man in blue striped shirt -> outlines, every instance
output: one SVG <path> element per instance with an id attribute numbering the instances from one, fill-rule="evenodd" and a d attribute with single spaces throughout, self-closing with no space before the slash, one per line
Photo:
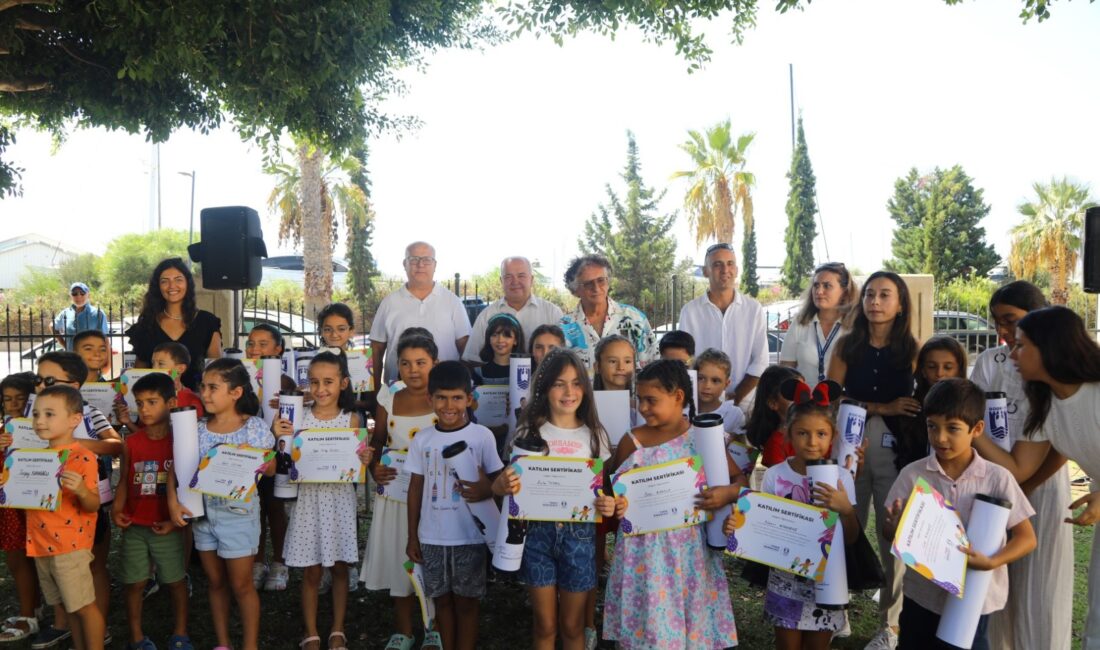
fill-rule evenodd
<path id="1" fill-rule="evenodd" d="M 71 350 L 74 335 L 82 331 L 93 329 L 109 335 L 109 327 L 106 315 L 104 312 L 90 304 L 89 290 L 87 284 L 80 282 L 74 282 L 69 289 L 72 303 L 69 307 L 59 313 L 54 320 L 53 328 L 56 340 L 67 350 Z"/>

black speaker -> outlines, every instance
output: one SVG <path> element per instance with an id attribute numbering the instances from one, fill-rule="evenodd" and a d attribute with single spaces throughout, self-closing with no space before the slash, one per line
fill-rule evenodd
<path id="1" fill-rule="evenodd" d="M 1100 293 L 1100 207 L 1094 207 L 1086 210 L 1084 228 L 1083 287 L 1086 292 L 1093 293 Z"/>
<path id="2" fill-rule="evenodd" d="M 228 206 L 202 209 L 200 216 L 200 242 L 190 245 L 187 251 L 193 261 L 201 263 L 203 286 L 208 289 L 227 289 L 238 290 L 255 288 L 260 284 L 262 277 L 261 258 L 268 257 L 258 214 L 254 209 L 241 206 Z"/>

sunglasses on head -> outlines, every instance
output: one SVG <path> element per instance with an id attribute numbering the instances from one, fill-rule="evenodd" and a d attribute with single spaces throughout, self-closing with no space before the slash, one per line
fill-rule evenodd
<path id="1" fill-rule="evenodd" d="M 732 244 L 723 242 L 717 243 L 710 246 L 706 249 L 705 254 L 706 256 L 716 251 L 721 250 L 727 250 L 732 251 L 733 249 Z"/>
<path id="2" fill-rule="evenodd" d="M 33 382 L 35 386 L 43 384 L 47 387 L 50 387 L 56 384 L 63 383 L 68 383 L 63 380 L 52 377 L 43 377 L 39 375 L 35 375 Z"/>

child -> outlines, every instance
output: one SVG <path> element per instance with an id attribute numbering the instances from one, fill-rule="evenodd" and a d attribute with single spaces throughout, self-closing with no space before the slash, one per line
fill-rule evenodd
<path id="1" fill-rule="evenodd" d="M 110 546 L 110 505 L 113 498 L 111 487 L 112 458 L 120 455 L 123 448 L 122 440 L 103 414 L 95 407 L 84 402 L 82 420 L 78 425 L 74 435 L 80 444 L 97 457 L 99 472 L 98 493 L 102 510 L 96 518 L 91 570 L 95 588 L 96 602 L 104 619 L 108 619 L 108 609 L 110 601 L 110 580 L 107 563 Z M 39 360 L 36 378 L 36 391 L 40 393 L 50 385 L 67 384 L 79 390 L 88 375 L 87 367 L 78 354 L 65 351 L 55 351 L 43 355 Z M 103 643 L 110 646 L 111 640 L 109 635 Z"/>
<path id="2" fill-rule="evenodd" d="M 324 346 L 339 348 L 343 350 L 349 348 L 352 340 L 355 336 L 354 317 L 351 309 L 345 303 L 331 303 L 323 308 L 318 312 L 317 321 L 321 328 L 321 341 Z"/>
<path id="3" fill-rule="evenodd" d="M 326 646 L 330 649 L 347 649 L 347 638 L 344 630 L 349 574 L 348 567 L 358 561 L 357 538 L 357 505 L 354 485 L 347 483 L 306 483 L 299 486 L 297 502 L 288 527 L 285 549 L 287 565 L 305 568 L 301 591 L 305 636 L 298 646 L 306 650 L 320 650 L 317 620 L 318 594 L 323 567 L 330 568 L 332 579 L 333 622 Z M 321 352 L 312 359 L 309 366 L 309 378 L 313 404 L 303 418 L 302 428 L 360 428 L 359 415 L 350 411 L 354 401 L 346 359 L 329 352 Z M 281 436 L 294 435 L 293 422 L 280 417 L 273 423 L 276 434 Z M 362 463 L 369 464 L 372 455 L 370 447 L 364 446 L 358 455 Z"/>
<path id="4" fill-rule="evenodd" d="M 485 343 L 479 355 L 484 364 L 477 369 L 474 376 L 475 385 L 492 384 L 507 384 L 509 380 L 509 360 L 512 353 L 525 350 L 524 335 L 520 322 L 513 316 L 506 313 L 500 313 L 489 319 L 486 329 Z"/>
<path id="5" fill-rule="evenodd" d="M 926 341 L 918 353 L 916 365 L 916 390 L 913 397 L 922 403 L 932 385 L 943 379 L 950 378 L 966 378 L 967 360 L 966 352 L 958 341 L 953 338 L 945 336 L 935 336 Z M 899 471 L 910 463 L 928 456 L 927 427 L 924 415 L 921 413 L 912 418 L 901 419 L 898 429 L 895 464 Z"/>
<path id="6" fill-rule="evenodd" d="M 111 357 L 109 344 L 106 336 L 101 330 L 85 330 L 76 334 L 73 339 L 72 350 L 76 352 L 86 364 L 88 372 L 85 382 L 102 382 L 107 381 L 103 373 L 104 369 L 108 367 L 108 374 L 111 373 L 109 368 Z"/>
<path id="7" fill-rule="evenodd" d="M 155 650 L 156 645 L 143 633 L 142 618 L 144 592 L 151 569 L 151 561 L 156 565 L 160 582 L 170 593 L 174 619 L 174 629 L 168 643 L 171 649 L 192 649 L 187 633 L 188 598 L 184 562 L 184 535 L 170 520 L 167 495 L 168 475 L 172 471 L 173 447 L 169 419 L 170 410 L 176 407 L 174 380 L 167 374 L 153 373 L 141 377 L 132 388 L 141 424 L 126 440 L 121 462 L 123 477 L 112 508 L 112 520 L 121 531 L 121 580 L 125 586 L 125 598 L 130 631 L 129 650 Z"/>
<path id="8" fill-rule="evenodd" d="M 487 428 L 468 422 L 467 412 L 472 400 L 472 386 L 469 371 L 458 360 L 438 363 L 430 372 L 428 388 L 438 423 L 420 432 L 411 442 L 406 466 L 409 476 L 407 557 L 423 566 L 427 595 L 434 600 L 438 631 L 426 632 L 423 647 L 468 650 L 477 648 L 479 603 L 486 590 L 487 550 L 484 541 L 466 505 L 449 496 L 456 492 L 471 503 L 491 498 L 491 481 L 502 468 L 492 433 Z M 474 454 L 484 475 L 479 482 L 469 483 L 457 480 L 445 466 L 441 450 L 459 440 L 465 441 Z"/>
<path id="9" fill-rule="evenodd" d="M 883 536 L 893 541 L 904 505 L 918 479 L 922 478 L 952 502 L 964 526 L 968 521 L 975 497 L 982 494 L 1012 502 L 1007 527 L 1008 541 L 997 553 L 988 557 L 970 548 L 960 547 L 968 557 L 968 569 L 994 571 L 972 648 L 988 648 L 986 629 L 989 614 L 1004 607 L 1008 590 L 1007 565 L 1031 552 L 1036 546 L 1035 534 L 1029 519 L 1035 513 L 1010 471 L 983 459 L 975 453 L 971 443 L 984 432 L 984 393 L 968 379 L 943 379 L 931 387 L 923 403 L 929 444 L 935 452 L 925 459 L 906 465 L 887 494 L 887 514 L 883 526 Z M 899 649 L 939 647 L 935 633 L 949 593 L 909 568 L 903 579 L 903 604 L 900 620 Z"/>
<path id="10" fill-rule="evenodd" d="M 594 350 L 594 390 L 631 390 L 633 383 L 636 366 L 636 352 L 629 340 L 618 334 L 605 337 L 598 342 Z"/>
<path id="11" fill-rule="evenodd" d="M 636 536 L 617 535 L 614 560 L 606 589 L 604 607 L 604 638 L 618 641 L 620 648 L 722 648 L 737 645 L 736 627 L 720 553 L 706 550 L 705 527 L 696 526 Z M 685 405 L 694 417 L 690 378 L 683 363 L 663 360 L 648 364 L 638 375 L 637 388 L 641 412 L 646 422 L 621 440 L 610 463 L 610 472 L 616 473 L 635 467 L 649 466 L 696 454 L 688 420 L 682 416 Z M 705 491 L 699 498 L 699 506 L 710 511 L 732 502 L 746 481 L 727 454 L 731 485 Z M 625 498 L 618 496 L 614 513 L 621 518 L 629 509 Z"/>
<path id="12" fill-rule="evenodd" d="M 582 650 L 589 639 L 595 644 L 596 630 L 585 626 L 585 607 L 589 594 L 594 594 L 596 585 L 594 523 L 563 523 L 532 521 L 528 525 L 519 578 L 527 586 L 534 613 L 532 647 L 552 650 L 560 630 L 563 650 Z M 547 355 L 532 382 L 532 400 L 522 414 L 518 425 L 519 437 L 540 442 L 548 456 L 607 460 L 610 454 L 607 436 L 598 420 L 591 386 L 585 366 L 576 354 L 566 349 L 558 349 Z M 520 477 L 509 467 L 494 481 L 493 490 L 498 497 L 517 493 L 520 488 Z M 594 500 L 596 509 L 609 516 L 614 513 L 614 499 L 601 495 Z"/>
<path id="13" fill-rule="evenodd" d="M 205 415 L 201 398 L 193 391 L 182 384 L 181 380 L 190 364 L 190 353 L 185 345 L 176 342 L 166 342 L 158 345 L 154 348 L 151 359 L 151 368 L 165 370 L 174 374 L 177 406 L 182 407 L 190 406 L 196 408 L 197 414 L 201 419 Z"/>
<path id="14" fill-rule="evenodd" d="M 532 374 L 537 370 L 538 365 L 550 350 L 560 347 L 565 347 L 565 339 L 564 334 L 559 326 L 551 324 L 544 324 L 539 326 L 531 333 L 528 351 L 532 358 Z"/>
<path id="15" fill-rule="evenodd" d="M 397 478 L 397 471 L 378 462 L 385 447 L 406 452 L 417 433 L 434 425 L 437 420 L 428 391 L 429 374 L 437 362 L 438 349 L 431 338 L 406 332 L 400 337 L 397 348 L 400 381 L 390 386 L 380 387 L 371 446 L 375 449 L 370 468 L 376 484 L 385 485 Z M 409 650 L 413 647 L 414 617 L 416 604 L 411 583 L 403 567 L 408 537 L 408 513 L 406 503 L 376 496 L 361 571 L 366 589 L 387 589 L 394 601 L 397 632 L 392 635 L 386 647 L 392 650 Z"/>
<path id="16" fill-rule="evenodd" d="M 99 507 L 98 473 L 95 455 L 74 438 L 74 431 L 83 421 L 83 401 L 76 386 L 50 381 L 51 385 L 40 390 L 33 408 L 34 430 L 40 438 L 48 441 L 50 449 L 70 452 L 60 479 L 62 494 L 55 510 L 28 510 L 26 514 L 27 531 L 26 554 L 34 558 L 40 587 L 47 604 L 62 605 L 71 615 L 73 642 L 78 650 L 101 650 L 105 645 L 105 619 L 96 602 L 97 597 L 91 571 L 93 544 Z M 11 443 L 10 433 L 0 434 L 0 446 L 6 450 Z M 83 381 L 86 371 L 78 376 Z"/>
<path id="17" fill-rule="evenodd" d="M 850 544 L 858 537 L 860 529 L 854 508 L 841 481 L 835 487 L 824 484 L 815 485 L 812 494 L 806 468 L 807 461 L 827 459 L 836 430 L 833 409 L 829 406 L 841 393 L 841 387 L 834 382 L 822 382 L 813 390 L 799 379 L 787 379 L 781 390 L 785 399 L 793 402 L 787 413 L 787 442 L 794 451 L 792 456 L 768 468 L 763 477 L 761 491 L 805 503 L 812 503 L 835 511 L 843 524 L 845 543 Z M 765 614 L 775 627 L 776 648 L 828 649 L 834 633 L 845 628 L 847 618 L 844 610 L 821 609 L 816 606 L 814 580 L 773 569 L 769 573 L 764 606 Z M 732 532 L 734 527 L 732 514 L 725 522 L 726 532 Z"/>
<path id="18" fill-rule="evenodd" d="M 659 343 L 660 359 L 666 359 L 679 360 L 686 364 L 690 365 L 695 354 L 695 342 L 693 337 L 687 332 L 680 330 L 671 330 L 662 337 Z"/>
<path id="19" fill-rule="evenodd" d="M 743 440 L 745 420 L 744 412 L 732 401 L 725 399 L 726 390 L 730 384 L 731 362 L 726 353 L 709 347 L 695 358 L 694 365 L 697 375 L 698 409 L 700 414 L 717 413 L 722 416 L 724 428 L 728 438 L 737 436 Z"/>
<path id="20" fill-rule="evenodd" d="M 231 647 L 228 622 L 231 590 L 240 611 L 244 650 L 257 650 L 260 615 L 259 597 L 251 579 L 253 561 L 258 549 L 259 531 L 259 507 L 256 499 L 239 501 L 204 495 L 205 516 L 193 522 L 194 543 L 207 577 L 212 620 L 219 647 Z M 262 418 L 256 417 L 259 410 L 259 399 L 252 389 L 249 375 L 239 360 L 223 358 L 210 362 L 203 373 L 201 387 L 206 416 L 198 425 L 199 453 L 201 457 L 217 444 L 246 444 L 255 448 L 270 449 L 274 447 L 274 437 Z M 170 473 L 168 493 L 171 519 L 179 527 L 185 526 L 191 513 L 177 501 L 174 473 Z M 273 460 L 264 467 L 262 474 L 271 477 L 276 470 Z"/>
<path id="21" fill-rule="evenodd" d="M 780 366 L 770 366 L 762 374 L 756 390 L 756 397 L 746 429 L 747 438 L 750 444 L 761 452 L 760 462 L 766 468 L 779 464 L 794 453 L 787 441 L 784 429 L 785 417 L 791 402 L 784 398 L 781 392 L 781 387 L 784 382 L 793 379 L 804 380 L 794 368 Z"/>

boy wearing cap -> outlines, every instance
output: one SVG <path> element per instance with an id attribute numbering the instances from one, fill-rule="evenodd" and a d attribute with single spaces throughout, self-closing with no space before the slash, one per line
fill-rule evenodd
<path id="1" fill-rule="evenodd" d="M 59 313 L 54 320 L 53 327 L 55 338 L 66 350 L 72 350 L 73 338 L 76 333 L 87 330 L 97 330 L 106 335 L 110 332 L 106 316 L 104 312 L 90 304 L 90 298 L 88 285 L 82 282 L 73 282 L 69 291 L 72 303 L 69 307 Z"/>

